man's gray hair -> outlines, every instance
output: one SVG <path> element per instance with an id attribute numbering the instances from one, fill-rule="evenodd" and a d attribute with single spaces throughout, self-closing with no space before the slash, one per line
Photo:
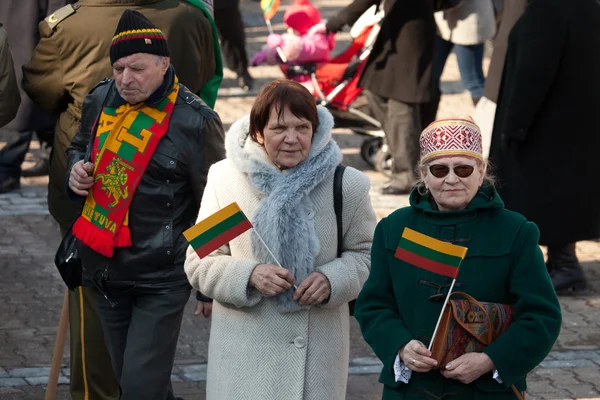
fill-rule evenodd
<path id="1" fill-rule="evenodd" d="M 164 56 L 154 55 L 156 61 L 156 65 L 158 66 L 164 63 L 164 61 L 167 57 Z"/>

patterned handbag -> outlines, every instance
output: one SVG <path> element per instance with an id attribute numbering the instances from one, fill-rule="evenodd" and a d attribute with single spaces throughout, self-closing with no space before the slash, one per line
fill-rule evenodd
<path id="1" fill-rule="evenodd" d="M 474 352 L 480 352 L 508 329 L 514 318 L 513 305 L 496 303 L 480 302 L 471 296 L 463 292 L 453 292 L 450 297 L 461 296 L 465 299 L 450 299 L 443 313 L 438 330 L 433 340 L 432 356 L 442 368 L 449 362 L 467 353 Z M 513 384 L 512 389 L 519 400 L 524 399 L 524 393 L 519 393 Z"/>

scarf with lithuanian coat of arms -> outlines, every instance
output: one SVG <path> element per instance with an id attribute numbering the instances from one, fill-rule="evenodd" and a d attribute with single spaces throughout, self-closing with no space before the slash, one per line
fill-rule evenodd
<path id="1" fill-rule="evenodd" d="M 154 106 L 150 106 L 143 102 L 135 105 L 126 103 L 116 108 L 104 107 L 98 119 L 96 132 L 91 154 L 91 160 L 94 164 L 94 182 L 87 195 L 81 216 L 77 219 L 72 229 L 74 236 L 95 251 L 107 257 L 113 257 L 114 247 L 127 247 L 132 246 L 131 236 L 128 224 L 129 207 L 136 189 L 145 171 L 160 140 L 167 131 L 179 89 L 178 79 L 174 76 L 174 84 L 169 94 Z"/>

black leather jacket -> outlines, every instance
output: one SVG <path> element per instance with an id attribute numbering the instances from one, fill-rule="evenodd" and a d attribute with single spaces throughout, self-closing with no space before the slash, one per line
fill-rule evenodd
<path id="1" fill-rule="evenodd" d="M 133 197 L 129 210 L 129 224 L 133 246 L 115 249 L 113 258 L 106 258 L 82 244 L 81 255 L 88 286 L 93 284 L 97 287 L 145 287 L 171 289 L 189 285 L 183 268 L 188 243 L 181 233 L 195 224 L 209 168 L 214 163 L 224 158 L 224 131 L 218 115 L 181 84 L 167 133 L 160 141 L 145 171 Z M 98 114 L 87 112 L 86 108 L 98 110 L 106 95 L 105 106 L 116 107 L 125 103 L 110 80 L 105 80 L 88 95 L 83 106 L 82 123 L 67 152 L 68 163 L 67 182 L 73 164 L 84 158 L 89 140 L 89 134 Z M 156 104 L 166 96 L 173 83 L 173 71 L 172 66 L 162 86 L 145 102 L 150 105 Z M 97 88 L 111 83 L 108 93 Z M 70 192 L 71 197 L 78 198 L 81 205 L 82 198 Z"/>

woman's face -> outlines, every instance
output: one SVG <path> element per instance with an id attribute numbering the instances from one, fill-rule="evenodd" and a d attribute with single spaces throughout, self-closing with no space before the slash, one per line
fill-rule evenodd
<path id="1" fill-rule="evenodd" d="M 292 113 L 286 105 L 279 119 L 277 107 L 272 106 L 270 112 L 270 117 L 263 131 L 263 136 L 258 131 L 257 136 L 258 142 L 263 145 L 269 158 L 278 168 L 283 169 L 293 168 L 306 159 L 309 153 L 311 143 L 313 135 L 313 128 L 311 122 L 304 118 L 299 118 Z"/>
<path id="2" fill-rule="evenodd" d="M 427 164 L 424 171 L 422 169 L 422 177 L 426 187 L 430 192 L 441 211 L 456 210 L 462 210 L 468 205 L 476 194 L 483 182 L 483 178 L 485 173 L 485 165 L 470 158 L 455 156 L 457 157 L 447 157 L 436 159 Z M 468 176 L 466 176 L 472 168 L 472 173 Z"/>

